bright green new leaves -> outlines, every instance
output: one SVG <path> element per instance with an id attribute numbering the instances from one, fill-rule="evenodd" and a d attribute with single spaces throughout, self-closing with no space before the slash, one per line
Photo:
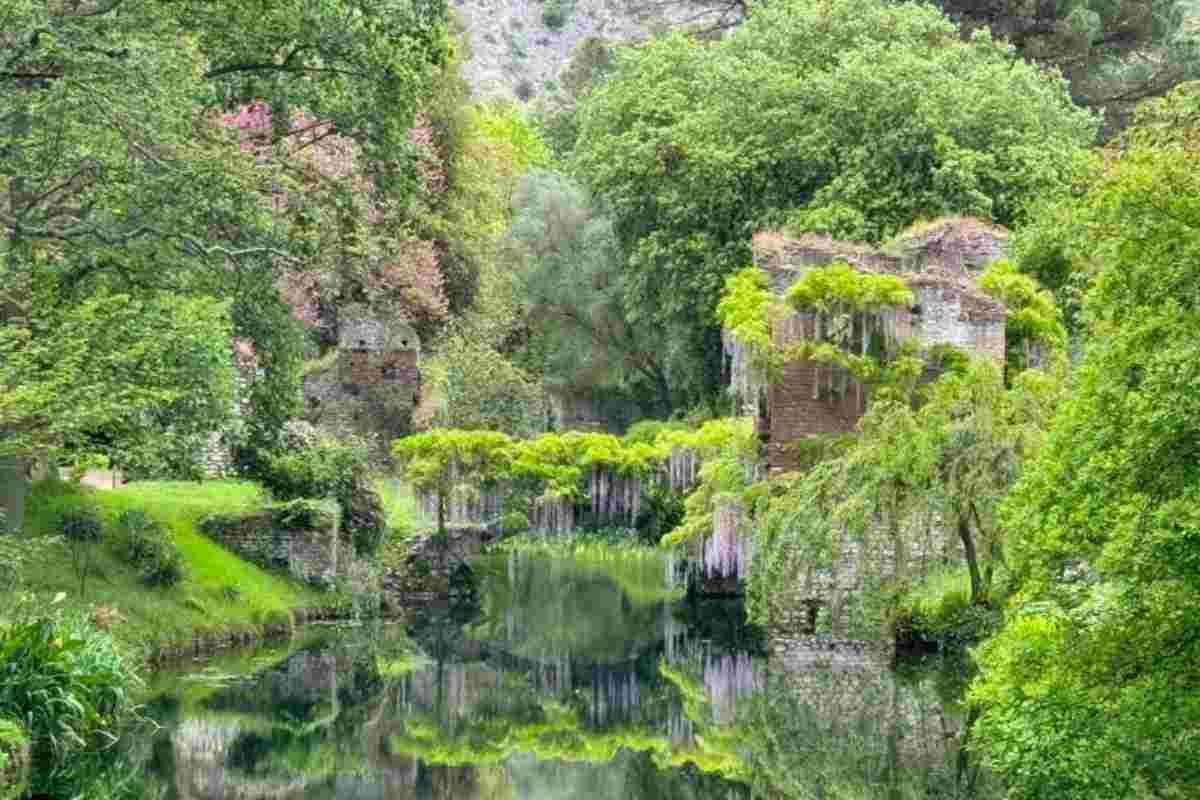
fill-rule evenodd
<path id="1" fill-rule="evenodd" d="M 1 453 L 41 452 L 69 445 L 81 453 L 101 453 L 121 464 L 137 469 L 194 473 L 210 432 L 223 428 L 234 408 L 234 373 L 228 303 L 205 298 L 186 298 L 163 293 L 141 298 L 118 294 L 99 294 L 64 308 L 54 307 L 52 296 L 42 295 L 38 314 L 26 325 L 10 325 L 0 328 L 0 405 Z"/>
<path id="2" fill-rule="evenodd" d="M 434 430 L 397 440 L 393 446 L 393 453 L 401 466 L 404 477 L 416 488 L 423 491 L 437 490 L 450 485 L 453 481 L 486 480 L 500 480 L 512 458 L 509 451 L 514 441 L 505 434 L 496 431 L 441 429 Z"/>
<path id="3" fill-rule="evenodd" d="M 962 213 L 1010 225 L 1029 196 L 1064 185 L 1076 167 L 1076 154 L 1093 139 L 1096 126 L 1091 115 L 1072 106 L 1062 81 L 1014 58 L 1010 48 L 981 34 L 964 43 L 948 20 L 931 7 L 869 0 L 788 0 L 755 6 L 745 24 L 716 44 L 673 36 L 623 54 L 615 73 L 582 101 L 575 164 L 592 189 L 610 200 L 618 239 L 628 254 L 629 301 L 636 319 L 666 330 L 690 330 L 693 360 L 710 355 L 695 323 L 711 324 L 725 276 L 749 262 L 749 236 L 758 228 L 786 223 L 794 228 L 877 242 L 919 219 Z"/>
<path id="4" fill-rule="evenodd" d="M 1007 776 L 1015 798 L 1121 798 L 1135 796 L 1185 796 L 1200 784 L 1200 484 L 1200 182 L 1200 161 L 1193 149 L 1133 149 L 1082 199 L 1077 220 L 1091 235 L 1090 265 L 1095 274 L 1083 308 L 1091 333 L 1072 395 L 1061 405 L 1050 434 L 1002 510 L 1013 567 L 1023 579 L 1023 605 L 1003 633 L 981 653 L 984 676 L 973 692 L 983 709 L 978 733 L 993 764 Z"/>
<path id="5" fill-rule="evenodd" d="M 720 502 L 733 500 L 743 507 L 752 509 L 765 484 L 754 481 L 761 455 L 761 445 L 753 420 L 747 417 L 711 420 L 694 431 L 667 431 L 660 434 L 658 442 L 672 449 L 692 451 L 701 462 L 697 484 L 685 500 L 685 517 L 678 527 L 662 537 L 663 546 L 674 546 L 690 542 L 699 543 L 713 532 L 713 514 Z"/>
<path id="6" fill-rule="evenodd" d="M 979 279 L 978 284 L 982 290 L 1003 304 L 1007 310 L 1005 330 L 1008 366 L 1015 373 L 1041 360 L 1042 355 L 1062 348 L 1066 345 L 1067 333 L 1062 321 L 1062 314 L 1052 294 L 1042 288 L 1034 278 L 1018 271 L 1013 264 L 1004 259 L 993 263 Z"/>
<path id="7" fill-rule="evenodd" d="M 505 486 L 518 489 L 534 498 L 575 501 L 585 496 L 587 479 L 600 470 L 624 478 L 651 478 L 670 454 L 670 447 L 662 443 L 628 442 L 610 434 L 574 432 L 544 434 L 530 439 L 520 440 L 496 431 L 439 428 L 400 439 L 393 443 L 393 452 L 404 476 L 417 490 L 440 498 L 443 512 L 447 501 L 454 492 L 469 493 Z"/>
<path id="8" fill-rule="evenodd" d="M 739 344 L 750 349 L 757 358 L 765 360 L 772 348 L 771 312 L 776 301 L 770 289 L 768 277 L 764 270 L 751 266 L 726 277 L 724 291 L 717 306 L 717 316 L 724 330 L 734 337 Z"/>
<path id="9" fill-rule="evenodd" d="M 893 275 L 866 273 L 856 270 L 846 263 L 836 263 L 826 267 L 811 269 L 792 285 L 786 294 L 786 300 L 794 309 L 815 311 L 825 314 L 874 313 L 890 308 L 911 306 L 914 301 L 913 293 L 901 278 Z"/>

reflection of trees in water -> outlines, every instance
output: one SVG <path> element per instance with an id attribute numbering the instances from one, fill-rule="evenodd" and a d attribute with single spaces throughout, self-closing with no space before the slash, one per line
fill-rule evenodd
<path id="1" fill-rule="evenodd" d="M 525 558 L 516 554 L 479 565 L 482 616 L 470 629 L 470 636 L 530 660 L 557 660 L 566 655 L 579 661 L 624 662 L 657 645 L 661 637 L 660 621 L 668 592 L 664 575 L 654 565 L 647 571 L 625 567 L 624 583 L 601 568 L 569 559 Z"/>
<path id="2" fill-rule="evenodd" d="M 960 679 L 949 678 L 940 670 L 961 670 L 961 662 L 938 662 L 902 672 L 894 670 L 889 656 L 871 651 L 815 645 L 793 645 L 785 656 L 772 662 L 775 670 L 761 690 L 742 706 L 738 720 L 743 745 L 742 754 L 756 789 L 772 796 L 793 798 L 918 800 L 992 797 L 995 790 L 970 762 L 962 748 L 967 720 L 957 701 L 959 695 L 947 696 L 938 690 L 961 683 Z"/>
<path id="3" fill-rule="evenodd" d="M 949 798 L 970 796 L 955 770 L 961 721 L 945 700 L 961 691 L 961 685 L 920 672 L 896 674 L 887 660 L 856 651 L 796 650 L 770 664 L 777 673 L 769 676 L 755 634 L 723 606 L 680 606 L 633 596 L 603 572 L 565 567 L 542 572 L 502 562 L 499 575 L 482 572 L 481 614 L 464 624 L 465 612 L 432 608 L 409 629 L 427 659 L 380 658 L 380 645 L 348 635 L 214 693 L 182 710 L 172 738 L 178 797 L 429 798 L 743 798 L 746 790 L 720 776 L 750 778 L 764 797 Z M 728 641 L 754 644 L 753 649 L 725 646 Z"/>

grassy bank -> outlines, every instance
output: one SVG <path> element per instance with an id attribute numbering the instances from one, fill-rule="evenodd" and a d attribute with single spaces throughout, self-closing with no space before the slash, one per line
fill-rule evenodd
<path id="1" fill-rule="evenodd" d="M 248 563 L 197 531 L 198 522 L 209 513 L 252 511 L 265 505 L 267 498 L 256 484 L 237 481 L 134 483 L 113 491 L 99 491 L 68 483 L 47 481 L 37 484 L 30 499 L 26 534 L 30 547 L 26 562 L 22 565 L 18 593 L 44 600 L 64 592 L 64 607 L 88 610 L 123 643 L 144 656 L 199 635 L 229 632 L 249 632 L 266 625 L 287 623 L 294 608 L 331 605 L 337 598 Z M 110 540 L 92 546 L 92 567 L 83 596 L 64 543 L 36 544 L 42 536 L 53 536 L 64 511 L 93 508 L 105 523 L 106 539 L 120 513 L 138 509 L 166 526 L 183 556 L 187 577 L 170 589 L 145 586 L 136 568 L 120 559 Z M 8 608 L 17 599 L 10 591 Z"/>

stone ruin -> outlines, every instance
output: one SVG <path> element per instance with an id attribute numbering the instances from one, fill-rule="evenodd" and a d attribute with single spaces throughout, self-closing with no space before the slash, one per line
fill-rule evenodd
<path id="1" fill-rule="evenodd" d="M 974 219 L 950 218 L 912 229 L 881 248 L 811 235 L 792 240 L 775 233 L 759 233 L 752 244 L 756 266 L 767 272 L 772 290 L 781 296 L 809 270 L 842 261 L 859 271 L 902 277 L 914 294 L 913 306 L 873 315 L 857 315 L 845 329 L 855 351 L 886 339 L 896 344 L 917 337 L 924 347 L 948 345 L 1004 363 L 1007 309 L 978 289 L 976 278 L 988 265 L 1006 254 L 1008 232 Z M 755 418 L 757 429 L 766 446 L 766 468 L 774 475 L 800 468 L 803 441 L 822 435 L 852 432 L 869 405 L 870 391 L 844 369 L 807 360 L 788 363 L 776 379 L 768 382 L 754 372 L 748 353 L 728 334 L 724 346 L 731 363 L 732 385 L 742 402 L 742 412 Z M 833 631 L 843 636 L 852 628 L 855 600 L 865 588 L 864 574 L 922 574 L 959 558 L 958 548 L 939 520 L 929 520 L 922 531 L 909 532 L 917 545 L 902 556 L 887 547 L 870 547 L 845 532 L 835 542 L 832 563 L 818 567 L 794 553 L 790 561 L 796 577 L 789 589 L 770 600 L 773 632 L 814 633 L 821 614 Z M 835 322 L 823 314 L 796 312 L 774 323 L 773 337 L 777 345 L 820 336 Z M 739 514 L 714 517 L 727 553 L 737 555 L 752 541 Z M 720 564 L 717 572 L 738 574 Z M 935 379 L 937 372 L 931 369 L 925 379 Z"/>
<path id="2" fill-rule="evenodd" d="M 897 343 L 916 337 L 926 346 L 948 345 L 1004 363 L 1006 309 L 976 287 L 976 277 L 992 262 L 1005 256 L 1008 237 L 1006 230 L 969 218 L 949 218 L 908 231 L 881 249 L 812 235 L 793 240 L 771 232 L 756 235 L 753 245 L 755 263 L 769 274 L 772 289 L 781 295 L 811 269 L 841 261 L 862 272 L 893 274 L 903 278 L 915 295 L 913 307 L 880 314 L 872 324 Z M 735 388 L 743 399 L 745 411 L 755 416 L 760 434 L 767 443 L 769 469 L 773 474 L 796 468 L 800 459 L 793 444 L 809 436 L 851 432 L 866 410 L 870 394 L 852 375 L 838 367 L 803 360 L 787 364 L 778 380 L 766 385 L 754 378 L 737 343 L 726 337 L 726 350 L 731 359 Z M 781 344 L 820 335 L 823 315 L 798 312 L 774 324 L 774 339 Z M 858 331 L 860 323 L 855 323 L 855 334 L 865 341 L 871 334 Z"/>
<path id="3" fill-rule="evenodd" d="M 319 428 L 336 436 L 355 435 L 374 439 L 377 447 L 385 454 L 392 440 L 409 433 L 412 414 L 420 398 L 421 377 L 419 367 L 420 341 L 413 327 L 403 320 L 375 314 L 362 307 L 341 309 L 336 354 L 331 364 L 308 374 L 304 381 L 305 418 Z"/>

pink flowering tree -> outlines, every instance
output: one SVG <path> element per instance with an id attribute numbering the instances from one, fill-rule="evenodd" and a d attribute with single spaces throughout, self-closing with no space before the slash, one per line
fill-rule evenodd
<path id="1" fill-rule="evenodd" d="M 265 199 L 278 223 L 287 227 L 293 239 L 304 243 L 303 257 L 283 268 L 277 288 L 295 317 L 328 342 L 336 336 L 337 307 L 344 302 L 364 302 L 379 310 L 390 310 L 411 320 L 423 333 L 434 329 L 449 312 L 437 244 L 414 235 L 405 195 L 386 189 L 358 142 L 339 133 L 335 123 L 298 112 L 283 126 L 265 103 L 256 101 L 222 117 L 223 124 L 237 132 L 243 150 L 278 166 L 279 182 Z M 431 196 L 446 191 L 447 175 L 428 124 L 417 124 L 407 138 L 413 150 L 419 195 Z"/>

